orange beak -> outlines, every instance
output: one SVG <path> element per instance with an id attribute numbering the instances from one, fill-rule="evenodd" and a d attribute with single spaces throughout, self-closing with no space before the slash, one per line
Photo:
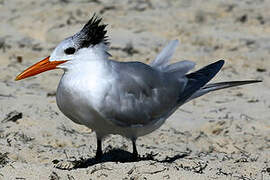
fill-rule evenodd
<path id="1" fill-rule="evenodd" d="M 66 62 L 65 60 L 63 61 L 49 61 L 50 56 L 48 56 L 48 57 L 33 65 L 25 70 L 20 74 L 17 76 L 15 80 L 20 80 L 28 77 L 33 76 L 46 71 L 56 69 L 58 65 L 59 65 Z"/>

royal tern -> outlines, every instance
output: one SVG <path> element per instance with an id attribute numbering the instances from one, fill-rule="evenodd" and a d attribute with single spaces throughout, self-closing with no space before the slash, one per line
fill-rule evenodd
<path id="1" fill-rule="evenodd" d="M 30 67 L 17 76 L 15 80 L 19 80 L 53 69 L 63 69 L 64 73 L 57 88 L 56 98 L 59 109 L 70 119 L 76 123 L 84 125 L 95 131 L 97 139 L 97 145 L 96 158 L 102 157 L 102 139 L 110 134 L 118 134 L 131 139 L 133 147 L 133 157 L 138 157 L 136 146 L 136 139 L 152 132 L 160 127 L 170 115 L 174 113 L 176 109 L 185 103 L 193 99 L 212 91 L 247 84 L 261 82 L 257 80 L 222 82 L 219 83 L 207 84 L 220 70 L 224 64 L 224 60 L 220 60 L 194 72 L 188 73 L 196 64 L 190 61 L 182 61 L 171 64 L 169 62 L 178 44 L 177 40 L 171 41 L 153 61 L 149 65 L 139 62 L 120 62 L 110 59 L 108 39 L 106 35 L 106 25 L 100 23 L 102 19 L 94 15 L 79 32 L 74 35 L 63 40 L 54 50 L 50 56 Z"/>

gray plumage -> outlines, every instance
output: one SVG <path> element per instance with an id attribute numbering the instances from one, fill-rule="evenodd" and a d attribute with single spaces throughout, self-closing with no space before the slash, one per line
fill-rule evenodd
<path id="1" fill-rule="evenodd" d="M 112 83 L 109 90 L 104 98 L 103 105 L 101 109 L 101 113 L 103 117 L 110 120 L 119 126 L 126 127 L 132 126 L 136 127 L 150 124 L 170 115 L 180 106 L 190 100 L 215 90 L 241 85 L 258 82 L 260 81 L 248 81 L 226 82 L 212 84 L 206 85 L 219 71 L 222 67 L 224 63 L 224 60 L 220 60 L 192 73 L 186 75 L 195 65 L 195 63 L 190 61 L 183 61 L 172 64 L 168 63 L 179 41 L 174 40 L 168 44 L 151 64 L 149 65 L 139 62 L 124 62 L 110 61 L 110 66 L 112 70 L 112 76 L 116 78 L 112 81 L 117 84 Z"/>

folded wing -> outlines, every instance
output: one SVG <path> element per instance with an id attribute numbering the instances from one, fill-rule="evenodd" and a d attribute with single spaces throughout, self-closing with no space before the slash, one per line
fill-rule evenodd
<path id="1" fill-rule="evenodd" d="M 170 73 L 164 73 L 157 70 L 148 65 L 138 62 L 120 63 L 122 62 L 113 62 L 113 68 L 117 78 L 113 81 L 110 89 L 104 98 L 104 101 L 102 109 L 102 114 L 105 118 L 110 120 L 120 126 L 133 126 L 145 125 L 154 121 L 165 115 L 177 105 L 179 93 L 186 83 L 186 80 L 180 81 L 174 77 L 170 76 Z"/>

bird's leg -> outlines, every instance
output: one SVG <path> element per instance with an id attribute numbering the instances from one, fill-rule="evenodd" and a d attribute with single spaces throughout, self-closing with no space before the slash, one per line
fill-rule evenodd
<path id="1" fill-rule="evenodd" d="M 136 146 L 136 139 L 132 139 L 133 152 L 132 156 L 135 160 L 136 159 L 138 158 L 138 154 Z"/>
<path id="2" fill-rule="evenodd" d="M 101 159 L 102 155 L 102 140 L 98 138 L 97 139 L 97 146 L 96 155 L 96 159 Z"/>

